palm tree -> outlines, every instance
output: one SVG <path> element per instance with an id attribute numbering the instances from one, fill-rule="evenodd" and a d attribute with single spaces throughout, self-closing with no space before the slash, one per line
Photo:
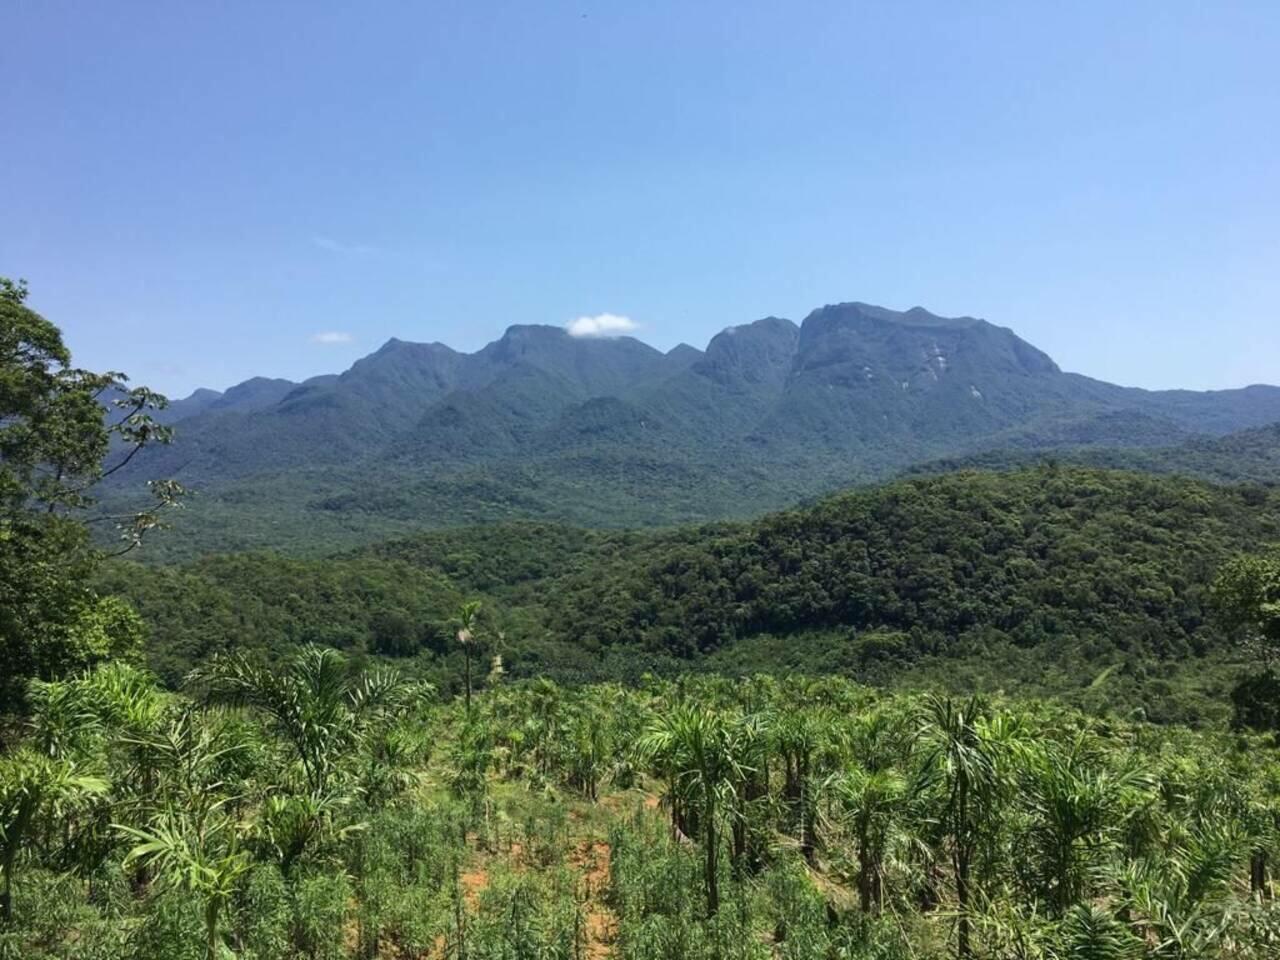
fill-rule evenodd
<path id="1" fill-rule="evenodd" d="M 837 743 L 841 765 L 826 781 L 822 789 L 834 803 L 837 814 L 853 835 L 858 861 L 857 883 L 861 909 L 867 913 L 882 903 L 884 866 L 892 840 L 901 837 L 900 827 L 913 791 L 902 771 L 909 768 L 915 738 L 910 715 L 887 705 L 877 705 L 860 711 L 848 721 L 836 724 L 832 739 Z"/>
<path id="2" fill-rule="evenodd" d="M 155 728 L 172 701 L 172 697 L 163 691 L 154 676 L 128 663 L 113 661 L 104 664 L 77 681 L 104 724 L 114 729 L 121 728 L 134 733 Z"/>
<path id="3" fill-rule="evenodd" d="M 281 873 L 286 879 L 291 876 L 294 866 L 314 847 L 329 839 L 345 839 L 355 828 L 339 826 L 338 821 L 347 803 L 346 798 L 334 795 L 320 796 L 309 794 L 272 794 L 265 799 L 257 813 L 257 819 L 248 831 L 280 866 Z"/>
<path id="4" fill-rule="evenodd" d="M 1137 931 L 1149 942 L 1158 944 L 1158 956 L 1186 959 L 1219 955 L 1217 949 L 1228 930 L 1223 903 L 1230 889 L 1232 874 L 1239 862 L 1247 856 L 1251 839 L 1240 823 L 1225 821 L 1171 825 L 1174 833 L 1186 831 L 1177 841 L 1151 857 L 1127 862 L 1116 869 L 1114 878 L 1121 892 L 1119 901 Z"/>
<path id="5" fill-rule="evenodd" d="M 158 772 L 147 744 L 172 704 L 172 697 L 161 690 L 152 676 L 127 662 L 111 661 L 72 677 L 52 682 L 33 681 L 30 688 L 30 745 L 52 759 L 81 761 L 89 757 L 108 757 L 122 767 L 115 778 L 118 793 L 113 799 L 116 810 L 129 806 L 139 808 L 154 801 Z M 91 873 L 93 865 L 100 864 L 115 843 L 107 827 L 109 819 L 101 808 L 95 823 L 77 837 L 76 862 L 80 870 Z M 63 833 L 69 839 L 73 824 L 64 822 Z M 146 881 L 145 874 L 135 878 L 140 886 Z"/>
<path id="6" fill-rule="evenodd" d="M 1142 943 L 1129 929 L 1106 911 L 1095 905 L 1080 904 L 1074 907 L 1067 915 L 1062 925 L 1060 956 L 1065 960 L 1128 960 L 1140 956 Z"/>
<path id="7" fill-rule="evenodd" d="M 30 744 L 40 753 L 51 758 L 62 759 L 85 755 L 93 749 L 92 745 L 105 731 L 99 710 L 86 693 L 83 677 L 66 680 L 47 682 L 36 680 L 29 685 L 30 716 L 28 721 L 31 733 Z"/>
<path id="8" fill-rule="evenodd" d="M 814 767 L 816 755 L 825 745 L 827 733 L 833 726 L 833 717 L 822 709 L 799 707 L 781 715 L 772 726 L 773 748 L 783 763 L 783 796 L 795 820 L 801 852 L 811 865 L 814 861 L 817 846 L 816 827 L 816 788 Z"/>
<path id="9" fill-rule="evenodd" d="M 1124 834 L 1131 815 L 1147 800 L 1152 783 L 1145 773 L 1132 767 L 1115 772 L 1108 770 L 1084 734 L 1066 746 L 1052 743 L 1025 752 L 1021 771 L 1032 819 L 1030 837 L 1036 856 L 1040 884 L 1054 912 L 1061 917 L 1071 905 L 1087 897 L 1090 885 L 1113 843 Z"/>
<path id="10" fill-rule="evenodd" d="M 735 807 L 732 814 L 732 831 L 730 852 L 731 862 L 737 876 L 741 878 L 744 871 L 757 871 L 762 865 L 765 840 L 761 833 L 759 812 L 769 804 L 769 789 L 768 774 L 776 715 L 772 711 L 763 710 L 746 714 L 734 727 L 735 751 L 742 768 L 741 780 L 735 787 Z"/>
<path id="11" fill-rule="evenodd" d="M 551 749 L 557 738 L 561 714 L 562 692 L 555 682 L 545 677 L 537 677 L 530 686 L 526 700 L 529 708 L 529 725 L 532 732 L 534 764 L 538 775 L 544 778 L 550 775 Z"/>
<path id="12" fill-rule="evenodd" d="M 187 702 L 170 710 L 150 728 L 144 723 L 123 725 L 118 742 L 123 747 L 113 816 L 118 822 L 139 826 L 147 824 L 166 809 L 179 809 L 198 826 L 224 804 L 244 802 L 226 782 L 227 774 L 250 747 L 249 730 L 227 722 L 230 718 L 217 711 L 202 710 Z M 132 862 L 134 888 L 144 889 L 152 879 L 150 860 L 135 858 Z"/>
<path id="13" fill-rule="evenodd" d="M 599 784 L 607 769 L 613 750 L 612 729 L 606 714 L 585 703 L 573 716 L 569 725 L 567 743 L 568 778 L 571 784 L 593 802 L 597 801 Z"/>
<path id="14" fill-rule="evenodd" d="M 472 662 L 475 644 L 475 633 L 481 608 L 481 602 L 477 600 L 463 602 L 456 615 L 459 626 L 456 637 L 464 652 L 465 666 L 465 703 L 468 716 L 471 712 L 472 690 Z"/>
<path id="15" fill-rule="evenodd" d="M 359 768 L 356 775 L 356 792 L 371 810 L 380 810 L 411 787 L 420 778 L 415 768 L 425 762 L 430 752 L 429 732 L 403 723 L 386 726 L 370 731 L 363 739 Z"/>
<path id="16" fill-rule="evenodd" d="M 923 765 L 922 787 L 934 779 L 940 781 L 943 790 L 941 824 L 950 842 L 958 912 L 957 931 L 958 956 L 965 960 L 972 956 L 970 911 L 973 891 L 973 864 L 986 825 L 997 820 L 1003 773 L 999 762 L 1003 746 L 1015 737 L 1015 725 L 1004 717 L 991 718 L 982 702 L 975 697 L 959 703 L 949 698 L 930 696 L 927 702 L 921 733 L 929 747 Z"/>
<path id="17" fill-rule="evenodd" d="M 455 796 L 468 802 L 470 814 L 474 818 L 483 817 L 485 831 L 483 840 L 487 843 L 491 806 L 489 774 L 494 761 L 494 738 L 492 725 L 486 716 L 467 717 L 454 739 L 449 752 L 449 784 Z"/>
<path id="18" fill-rule="evenodd" d="M 363 731 L 374 722 L 401 714 L 411 702 L 411 689 L 392 671 L 380 670 L 349 677 L 344 658 L 331 648 L 305 647 L 286 667 L 273 669 L 242 656 L 216 660 L 208 668 L 193 675 L 196 682 L 205 687 L 210 700 L 251 707 L 270 717 L 280 735 L 291 744 L 299 760 L 308 789 L 317 796 L 325 794 L 334 769 Z"/>
<path id="19" fill-rule="evenodd" d="M 251 866 L 250 856 L 241 848 L 239 837 L 241 826 L 225 816 L 216 816 L 197 822 L 183 812 L 168 810 L 157 817 L 149 829 L 141 829 L 120 825 L 119 830 L 139 841 L 126 856 L 125 864 L 140 860 L 155 869 L 162 880 L 188 892 L 202 900 L 206 960 L 217 960 L 221 948 L 220 922 L 241 877 Z"/>
<path id="20" fill-rule="evenodd" d="M 668 774 L 670 783 L 682 800 L 696 805 L 698 825 L 701 829 L 704 858 L 704 880 L 708 915 L 713 916 L 719 909 L 718 870 L 720 823 L 725 814 L 733 811 L 736 787 L 742 782 L 745 770 L 740 760 L 735 724 L 718 712 L 697 706 L 680 704 L 656 719 L 637 745 L 640 754 L 652 760 Z"/>
<path id="21" fill-rule="evenodd" d="M 1280 838 L 1280 764 L 1259 764 L 1256 755 L 1252 752 L 1246 755 L 1245 769 L 1237 772 L 1247 777 L 1248 791 L 1242 805 L 1241 818 L 1245 823 L 1253 842 L 1249 860 L 1250 891 L 1256 896 L 1269 899 L 1273 896 L 1269 872 L 1270 853 L 1274 851 Z"/>
<path id="22" fill-rule="evenodd" d="M 902 813 L 903 803 L 908 793 L 906 780 L 894 770 L 885 768 L 872 771 L 855 763 L 829 781 L 827 788 L 834 796 L 850 825 L 856 843 L 858 863 L 857 887 L 862 911 L 869 912 L 882 902 L 882 882 L 887 849 L 896 822 Z"/>

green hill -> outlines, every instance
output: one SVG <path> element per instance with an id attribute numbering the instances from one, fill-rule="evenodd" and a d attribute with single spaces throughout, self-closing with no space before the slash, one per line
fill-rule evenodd
<path id="1" fill-rule="evenodd" d="M 1222 716 L 1233 654 L 1206 607 L 1207 586 L 1223 560 L 1280 539 L 1280 492 L 1218 487 L 1179 478 L 1079 468 L 1043 467 L 1007 473 L 964 472 L 856 490 L 756 521 L 647 532 L 590 530 L 528 522 L 426 532 L 327 558 L 288 561 L 272 554 L 209 559 L 177 568 L 117 567 L 108 584 L 133 600 L 152 627 L 151 656 L 171 678 L 226 644 L 279 650 L 313 639 L 368 653 L 415 654 L 420 668 L 441 679 L 453 669 L 441 627 L 462 597 L 481 596 L 491 612 L 493 649 L 515 675 L 547 673 L 567 681 L 638 677 L 644 672 L 792 670 L 850 675 L 867 682 L 1055 693 L 1096 709 L 1142 706 L 1156 718 Z M 378 618 L 392 611 L 396 634 Z"/>

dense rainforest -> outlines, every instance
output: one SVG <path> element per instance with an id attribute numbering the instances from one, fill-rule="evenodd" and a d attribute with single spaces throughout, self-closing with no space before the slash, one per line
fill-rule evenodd
<path id="1" fill-rule="evenodd" d="M 1280 848 L 1280 684 L 1272 670 L 1280 645 L 1280 491 L 1057 463 L 923 476 L 840 494 L 755 520 L 632 532 L 527 522 L 450 527 L 332 551 L 226 553 L 169 566 L 141 560 L 187 493 L 176 481 L 153 479 L 147 509 L 95 513 L 95 492 L 143 451 L 173 440 L 164 398 L 123 378 L 75 368 L 56 328 L 26 307 L 24 286 L 0 281 L 0 900 L 0 960 L 599 960 L 774 960 L 1238 960 L 1280 957 L 1280 910 L 1273 895 Z"/>
<path id="2" fill-rule="evenodd" d="M 323 643 L 355 654 L 389 656 L 447 689 L 457 681 L 460 658 L 448 623 L 463 598 L 485 600 L 485 647 L 515 676 L 549 675 L 562 682 L 636 679 L 694 669 L 742 674 L 765 670 L 844 674 L 865 682 L 1060 695 L 1087 709 L 1143 710 L 1154 719 L 1208 720 L 1224 718 L 1239 656 L 1207 603 L 1216 568 L 1236 554 L 1256 551 L 1280 538 L 1280 493 L 1257 487 L 1220 487 L 1176 478 L 1046 465 L 1007 473 L 961 472 L 851 492 L 757 521 L 647 533 L 586 530 L 526 522 L 428 532 L 323 559 L 256 553 L 213 557 L 172 568 L 117 563 L 102 572 L 100 589 L 127 599 L 149 625 L 149 662 L 173 684 L 212 653 L 234 648 L 283 653 L 299 643 Z"/>

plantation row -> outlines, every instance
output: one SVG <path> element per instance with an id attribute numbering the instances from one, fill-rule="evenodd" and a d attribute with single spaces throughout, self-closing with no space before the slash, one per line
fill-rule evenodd
<path id="1" fill-rule="evenodd" d="M 183 694 L 169 693 L 132 667 L 116 662 L 67 680 L 32 684 L 29 715 L 0 756 L 0 956 L 6 960 L 204 958 L 628 958 L 1250 958 L 1280 956 L 1280 911 L 1271 898 L 1271 870 L 1280 852 L 1280 766 L 1270 746 L 1255 738 L 1089 719 L 1059 706 L 880 695 L 843 680 L 709 679 L 567 689 L 545 680 L 505 685 L 496 669 L 485 692 L 448 702 L 391 672 L 355 670 L 334 651 L 310 647 L 272 670 L 241 658 L 219 659 L 191 677 Z"/>

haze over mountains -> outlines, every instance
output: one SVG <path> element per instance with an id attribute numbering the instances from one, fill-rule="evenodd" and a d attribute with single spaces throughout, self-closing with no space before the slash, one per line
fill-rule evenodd
<path id="1" fill-rule="evenodd" d="M 663 353 L 633 338 L 576 338 L 559 327 L 518 325 L 476 353 L 394 339 L 340 374 L 302 382 L 255 378 L 221 393 L 202 389 L 165 411 L 179 436 L 122 474 L 173 477 L 203 493 L 188 512 L 206 518 L 264 511 L 281 523 L 336 524 L 348 533 L 528 516 L 604 524 L 654 524 L 747 515 L 841 486 L 883 477 L 940 458 L 965 458 L 994 450 L 1027 453 L 1084 448 L 1129 451 L 1195 444 L 1280 421 L 1280 388 L 1265 385 L 1210 392 L 1140 391 L 1061 371 L 1050 357 L 1005 328 L 971 317 L 943 318 L 918 307 L 901 313 L 857 302 L 815 309 L 800 325 L 774 316 L 724 330 L 700 350 L 684 344 Z"/>

